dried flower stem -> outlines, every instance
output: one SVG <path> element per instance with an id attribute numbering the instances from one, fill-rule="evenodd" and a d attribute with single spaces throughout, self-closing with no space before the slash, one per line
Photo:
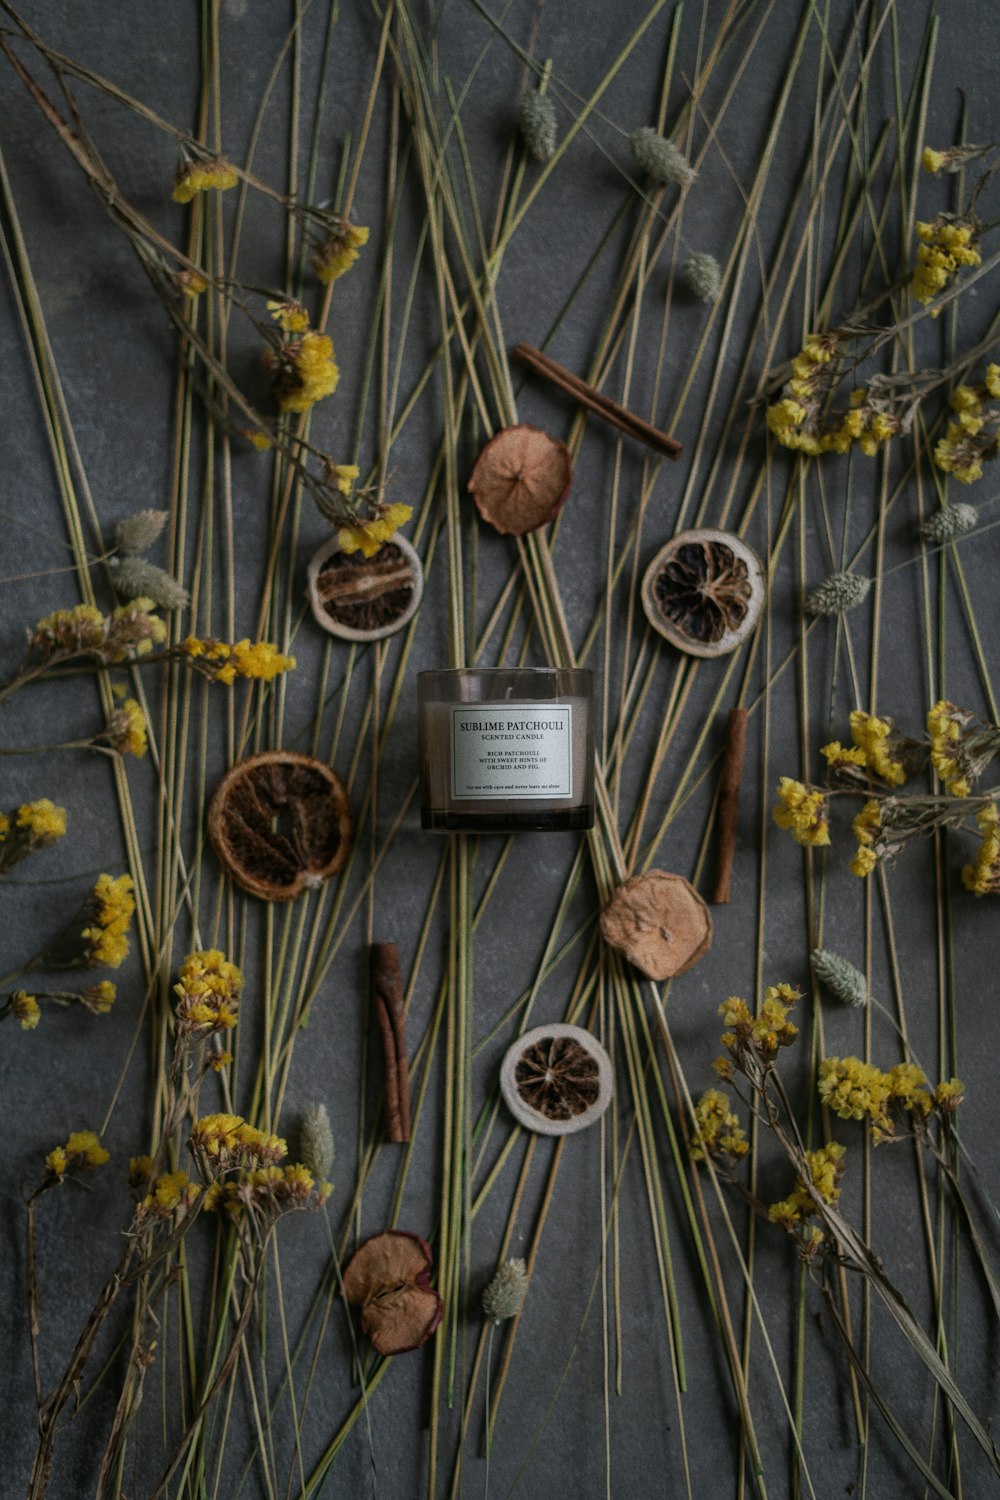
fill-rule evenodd
<path id="1" fill-rule="evenodd" d="M 391 942 L 373 943 L 371 950 L 371 976 L 376 1016 L 382 1041 L 385 1072 L 385 1104 L 387 1139 L 393 1143 L 407 1143 L 410 1138 L 409 1072 L 406 1039 L 405 1008 L 397 945 Z"/>
<path id="2" fill-rule="evenodd" d="M 511 356 L 570 396 L 605 421 L 647 445 L 676 459 L 683 449 L 680 443 L 583 380 L 529 343 L 520 342 L 511 350 Z"/>

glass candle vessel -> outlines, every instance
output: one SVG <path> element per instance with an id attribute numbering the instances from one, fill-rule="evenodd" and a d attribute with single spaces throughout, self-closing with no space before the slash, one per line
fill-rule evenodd
<path id="1" fill-rule="evenodd" d="M 430 670 L 417 675 L 422 779 L 422 827 L 434 830 L 488 832 L 586 830 L 594 825 L 594 789 L 593 673 L 583 669 L 497 669 Z"/>

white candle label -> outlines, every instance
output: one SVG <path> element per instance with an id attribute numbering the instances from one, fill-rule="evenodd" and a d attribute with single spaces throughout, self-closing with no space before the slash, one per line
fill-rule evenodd
<path id="1" fill-rule="evenodd" d="M 451 740 L 453 798 L 509 800 L 571 798 L 573 794 L 572 705 L 545 706 L 504 703 L 476 707 L 452 706 Z"/>

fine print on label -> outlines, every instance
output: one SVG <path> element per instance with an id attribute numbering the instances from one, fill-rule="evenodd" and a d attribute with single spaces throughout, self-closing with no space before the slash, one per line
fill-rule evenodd
<path id="1" fill-rule="evenodd" d="M 453 706 L 451 728 L 452 794 L 455 799 L 552 799 L 573 797 L 572 705 L 547 705 L 502 703 L 475 707 Z"/>

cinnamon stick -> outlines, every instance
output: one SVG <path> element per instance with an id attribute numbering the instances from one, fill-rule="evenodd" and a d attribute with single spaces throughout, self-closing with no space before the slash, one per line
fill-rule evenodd
<path id="1" fill-rule="evenodd" d="M 732 871 L 737 842 L 741 783 L 745 754 L 747 710 L 735 707 L 729 713 L 721 772 L 718 811 L 718 846 L 715 882 L 712 900 L 715 905 L 729 903 Z"/>
<path id="2" fill-rule="evenodd" d="M 405 1025 L 405 1012 L 398 949 L 394 942 L 373 943 L 370 952 L 370 969 L 375 1013 L 382 1041 L 385 1077 L 386 1138 L 393 1143 L 407 1143 L 410 1138 L 410 1107 L 408 1062 Z"/>
<path id="3" fill-rule="evenodd" d="M 575 401 L 620 430 L 653 448 L 675 458 L 682 452 L 682 444 L 606 395 L 529 343 L 519 342 L 511 351 L 512 357 L 572 397 Z"/>

